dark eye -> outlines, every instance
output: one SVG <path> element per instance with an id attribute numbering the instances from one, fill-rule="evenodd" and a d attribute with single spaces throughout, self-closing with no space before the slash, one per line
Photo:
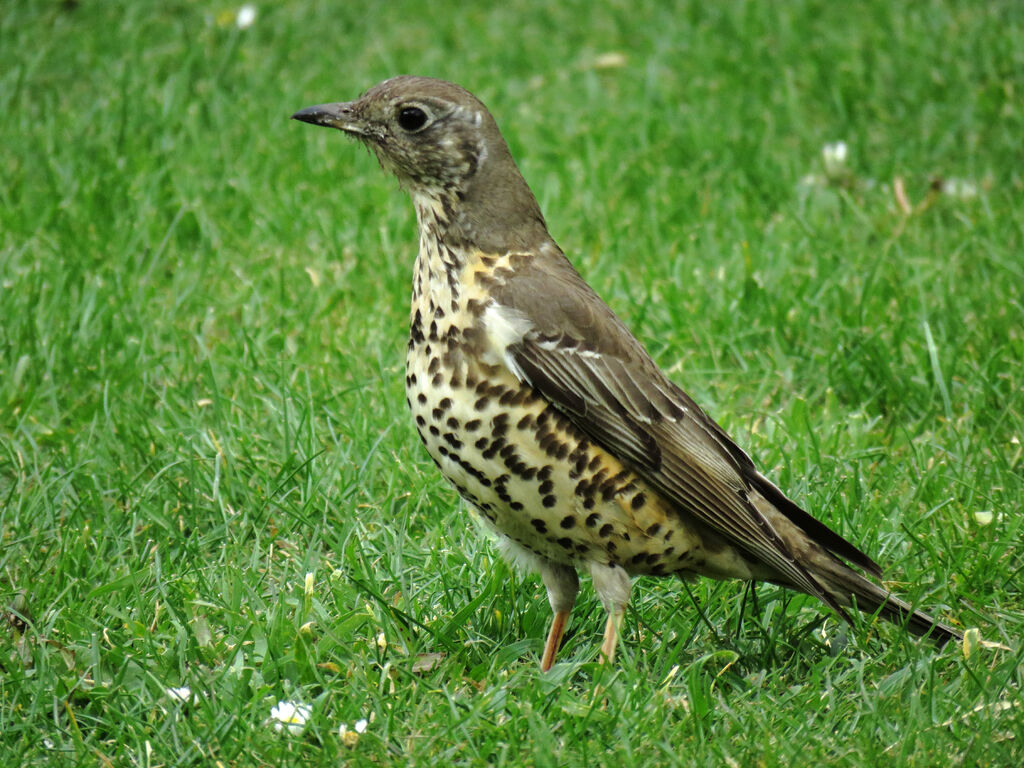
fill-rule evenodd
<path id="1" fill-rule="evenodd" d="M 427 123 L 428 117 L 426 113 L 419 107 L 402 107 L 398 114 L 397 121 L 400 127 L 405 130 L 411 132 L 419 130 Z"/>

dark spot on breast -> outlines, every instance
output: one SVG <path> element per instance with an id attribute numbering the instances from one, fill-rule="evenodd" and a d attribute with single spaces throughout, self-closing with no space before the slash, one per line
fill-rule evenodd
<path id="1" fill-rule="evenodd" d="M 514 511 L 522 511 L 524 507 L 523 504 L 517 501 L 513 501 L 509 503 L 510 510 L 511 509 Z"/>
<path id="2" fill-rule="evenodd" d="M 486 409 L 489 403 L 489 397 L 483 396 L 476 400 L 473 407 L 477 411 L 481 411 Z"/>
<path id="3" fill-rule="evenodd" d="M 557 540 L 557 542 L 560 546 L 566 549 L 571 549 L 573 544 L 572 539 L 568 537 L 563 537 Z"/>
<path id="4" fill-rule="evenodd" d="M 540 483 L 538 489 L 539 493 L 543 495 L 551 493 L 554 487 L 553 480 L 547 479 Z"/>
<path id="5" fill-rule="evenodd" d="M 489 444 L 489 440 L 485 437 L 481 437 L 474 442 L 474 447 L 481 451 L 485 449 Z"/>
<path id="6" fill-rule="evenodd" d="M 537 479 L 540 481 L 545 481 L 551 476 L 553 469 L 552 465 L 546 465 L 538 470 L 537 475 Z"/>
<path id="7" fill-rule="evenodd" d="M 500 396 L 498 401 L 500 405 L 507 406 L 513 403 L 516 397 L 517 390 L 506 389 Z"/>
<path id="8" fill-rule="evenodd" d="M 610 523 L 606 523 L 600 528 L 599 532 L 599 536 L 604 537 L 610 536 L 613 532 L 613 527 Z"/>
<path id="9" fill-rule="evenodd" d="M 538 533 L 545 534 L 547 531 L 547 526 L 545 521 L 539 518 L 535 518 L 531 520 L 531 523 Z"/>
<path id="10" fill-rule="evenodd" d="M 450 432 L 445 432 L 442 438 L 451 445 L 455 450 L 461 449 L 463 445 L 462 441 L 458 439 L 455 435 Z"/>
<path id="11" fill-rule="evenodd" d="M 443 384 L 443 373 L 439 372 L 432 377 L 431 384 L 434 388 L 439 387 Z"/>
<path id="12" fill-rule="evenodd" d="M 430 434 L 436 437 L 440 436 L 440 432 L 439 430 L 436 426 L 432 425 L 429 428 L 429 430 Z"/>
<path id="13" fill-rule="evenodd" d="M 646 534 L 651 537 L 656 536 L 661 529 L 661 525 L 658 523 L 654 523 L 646 529 Z"/>
<path id="14" fill-rule="evenodd" d="M 427 402 L 427 398 L 425 394 L 420 392 L 417 396 L 417 402 L 422 405 L 426 404 Z"/>
<path id="15" fill-rule="evenodd" d="M 415 420 L 417 425 L 422 428 L 426 425 L 426 421 L 422 415 L 417 415 Z"/>
<path id="16" fill-rule="evenodd" d="M 590 528 L 592 528 L 596 526 L 600 519 L 599 515 L 595 513 L 588 515 L 585 521 L 585 525 Z"/>
<path id="17" fill-rule="evenodd" d="M 483 457 L 488 460 L 493 459 L 501 449 L 505 447 L 506 441 L 500 437 L 491 442 L 490 447 L 482 453 Z"/>
<path id="18" fill-rule="evenodd" d="M 410 325 L 410 330 L 411 342 L 420 343 L 424 340 L 424 336 L 422 326 L 422 318 L 420 310 L 417 309 Z"/>
<path id="19" fill-rule="evenodd" d="M 453 417 L 449 417 L 446 422 L 447 426 L 451 429 L 459 429 L 459 421 Z"/>
<path id="20" fill-rule="evenodd" d="M 567 515 L 562 519 L 560 523 L 560 527 L 564 529 L 569 529 L 574 527 L 576 523 L 576 518 L 571 515 Z"/>
<path id="21" fill-rule="evenodd" d="M 439 357 L 434 357 L 430 360 L 427 373 L 432 375 L 438 372 L 440 368 L 441 363 Z"/>
<path id="22" fill-rule="evenodd" d="M 632 498 L 631 505 L 634 510 L 637 510 L 644 506 L 646 502 L 646 496 L 643 492 L 639 492 Z"/>
<path id="23" fill-rule="evenodd" d="M 546 508 L 550 508 L 554 507 L 557 503 L 557 498 L 553 495 L 547 495 L 542 498 L 542 505 Z"/>
<path id="24" fill-rule="evenodd" d="M 593 509 L 596 504 L 596 501 L 594 497 L 589 497 L 584 499 L 583 504 L 583 508 L 587 510 Z"/>
<path id="25" fill-rule="evenodd" d="M 472 419 L 474 420 L 467 421 L 464 426 L 465 430 L 471 432 L 476 431 L 480 426 L 482 422 L 478 419 Z"/>
<path id="26" fill-rule="evenodd" d="M 517 429 L 522 431 L 527 430 L 533 425 L 534 419 L 530 413 L 524 416 L 517 422 L 516 427 Z"/>

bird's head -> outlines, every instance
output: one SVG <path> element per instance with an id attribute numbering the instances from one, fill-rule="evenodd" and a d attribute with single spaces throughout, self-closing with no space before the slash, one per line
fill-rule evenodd
<path id="1" fill-rule="evenodd" d="M 358 139 L 372 149 L 385 169 L 395 174 L 403 185 L 416 194 L 439 189 L 462 189 L 491 157 L 499 161 L 508 157 L 508 150 L 496 124 L 484 105 L 472 94 L 455 84 L 426 77 L 398 76 L 376 85 L 355 101 L 317 105 L 296 112 L 292 117 L 303 122 L 336 128 Z"/>
<path id="2" fill-rule="evenodd" d="M 337 129 L 360 140 L 376 154 L 383 168 L 393 173 L 420 206 L 449 210 L 448 236 L 497 250 L 531 245 L 548 238 L 542 215 L 534 197 L 519 172 L 494 119 L 483 104 L 466 89 L 446 81 L 426 77 L 398 76 L 377 84 L 355 101 L 323 104 L 303 109 L 292 115 L 293 119 Z"/>

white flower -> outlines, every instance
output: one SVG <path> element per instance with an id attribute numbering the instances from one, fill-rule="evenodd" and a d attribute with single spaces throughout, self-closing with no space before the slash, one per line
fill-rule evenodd
<path id="1" fill-rule="evenodd" d="M 187 704 L 193 702 L 195 698 L 190 688 L 186 686 L 179 687 L 173 687 L 166 689 L 166 695 L 173 701 Z"/>
<path id="2" fill-rule="evenodd" d="M 304 580 L 304 593 L 307 598 L 311 598 L 314 592 L 315 578 L 313 572 L 306 572 Z"/>
<path id="3" fill-rule="evenodd" d="M 368 726 L 368 721 L 364 718 L 359 720 L 354 724 L 354 731 L 360 734 L 365 733 Z"/>
<path id="4" fill-rule="evenodd" d="M 377 648 L 381 651 L 386 651 L 388 645 L 386 637 L 384 632 L 380 632 L 376 639 L 376 644 Z"/>
<path id="5" fill-rule="evenodd" d="M 236 26 L 240 29 L 246 29 L 254 23 L 257 15 L 257 10 L 255 6 L 251 4 L 245 4 L 239 8 L 236 18 Z"/>
<path id="6" fill-rule="evenodd" d="M 303 703 L 290 701 L 279 701 L 277 705 L 271 708 L 270 719 L 277 721 L 273 723 L 275 731 L 281 732 L 287 729 L 289 733 L 296 735 L 301 734 L 312 713 L 312 708 L 308 705 Z"/>
<path id="7" fill-rule="evenodd" d="M 831 179 L 842 176 L 846 171 L 846 163 L 848 155 L 848 145 L 843 141 L 838 141 L 826 144 L 822 147 L 822 158 L 826 176 Z"/>

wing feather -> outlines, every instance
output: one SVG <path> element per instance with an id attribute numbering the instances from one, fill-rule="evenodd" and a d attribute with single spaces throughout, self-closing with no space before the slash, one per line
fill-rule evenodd
<path id="1" fill-rule="evenodd" d="M 845 616 L 843 611 L 798 560 L 794 553 L 754 502 L 765 500 L 825 549 L 877 575 L 880 569 L 867 555 L 795 504 L 758 472 L 752 461 L 687 394 L 667 379 L 633 335 L 574 270 L 555 245 L 549 243 L 492 294 L 496 304 L 524 319 L 523 332 L 504 349 L 526 381 L 564 412 L 588 436 L 639 473 L 674 506 L 779 572 L 781 578 L 818 597 Z"/>
<path id="2" fill-rule="evenodd" d="M 770 523 L 746 498 L 745 485 L 730 463 L 693 419 L 667 419 L 665 407 L 659 409 L 651 398 L 643 396 L 639 378 L 623 361 L 598 355 L 581 355 L 577 346 L 570 344 L 537 343 L 529 333 L 507 349 L 531 385 L 562 409 L 578 427 L 613 454 L 631 465 L 679 508 L 772 568 L 785 580 L 826 602 L 843 615 L 843 610 L 794 557 Z M 568 388 L 574 395 L 567 400 L 564 394 Z M 576 405 L 581 397 L 585 407 L 581 410 Z"/>

